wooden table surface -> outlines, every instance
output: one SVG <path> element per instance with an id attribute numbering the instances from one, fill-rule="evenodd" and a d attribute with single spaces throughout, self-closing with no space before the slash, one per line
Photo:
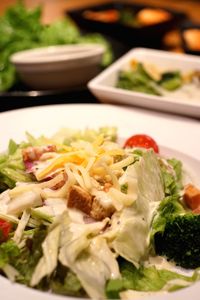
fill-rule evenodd
<path id="1" fill-rule="evenodd" d="M 64 16 L 64 12 L 68 9 L 70 9 L 87 5 L 102 3 L 108 2 L 108 0 L 25 0 L 26 7 L 34 7 L 40 4 L 43 6 L 43 23 L 49 23 Z M 151 5 L 156 5 L 160 7 L 170 8 L 180 10 L 187 13 L 190 18 L 194 21 L 200 23 L 200 0 L 164 0 L 133 0 L 125 1 L 123 2 L 128 2 L 144 4 Z M 16 0 L 0 0 L 0 14 L 3 14 L 6 8 L 15 3 L 16 3 Z"/>

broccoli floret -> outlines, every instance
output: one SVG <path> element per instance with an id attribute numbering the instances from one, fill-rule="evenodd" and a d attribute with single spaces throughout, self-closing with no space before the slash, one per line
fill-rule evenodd
<path id="1" fill-rule="evenodd" d="M 177 215 L 167 218 L 165 228 L 163 232 L 157 232 L 154 237 L 154 241 L 156 253 L 160 255 L 165 256 L 170 260 L 174 261 L 177 265 L 187 269 L 192 269 L 200 267 L 200 215 L 196 215 L 191 213 L 187 213 L 183 215 Z"/>

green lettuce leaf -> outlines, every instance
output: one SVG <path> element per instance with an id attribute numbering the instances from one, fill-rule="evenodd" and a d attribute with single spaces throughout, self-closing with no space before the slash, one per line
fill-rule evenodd
<path id="1" fill-rule="evenodd" d="M 165 195 L 168 196 L 172 195 L 177 194 L 179 193 L 183 185 L 182 184 L 182 164 L 179 160 L 172 158 L 173 159 L 168 159 L 167 162 L 171 168 L 173 170 L 169 171 L 169 167 L 168 167 L 164 164 L 161 166 L 162 170 L 162 175 L 164 183 L 165 191 Z"/>
<path id="2" fill-rule="evenodd" d="M 8 188 L 12 188 L 15 186 L 16 182 L 31 182 L 33 179 L 31 175 L 27 173 L 26 172 L 22 156 L 22 149 L 26 144 L 23 143 L 18 145 L 12 140 L 10 140 L 7 153 L 0 154 L 0 191 L 2 191 Z"/>
<path id="3" fill-rule="evenodd" d="M 42 228 L 37 228 L 39 229 L 26 231 L 24 232 L 25 240 L 25 245 L 21 248 L 19 249 L 16 244 L 12 241 L 13 248 L 14 250 L 14 254 L 10 251 L 9 261 L 6 262 L 10 264 L 10 265 L 14 267 L 19 273 L 20 274 L 16 277 L 16 281 L 24 284 L 29 285 L 29 283 L 35 268 L 38 263 L 38 262 L 42 255 L 42 243 L 46 235 L 46 229 Z M 6 242 L 11 244 L 11 241 Z"/>
<path id="4" fill-rule="evenodd" d="M 45 239 L 42 244 L 43 255 L 40 259 L 32 275 L 30 283 L 31 286 L 36 286 L 41 280 L 43 278 L 52 274 L 52 272 L 56 269 L 57 265 L 58 252 L 60 239 L 60 234 L 61 228 L 60 224 L 56 224 L 56 225 L 53 224 L 50 228 L 48 233 Z"/>
<path id="5" fill-rule="evenodd" d="M 145 151 L 140 160 L 129 166 L 126 170 L 125 174 L 127 173 L 137 180 L 137 198 L 133 205 L 124 209 L 121 213 L 119 220 L 118 230 L 112 243 L 112 246 L 116 252 L 118 254 L 135 265 L 138 266 L 141 260 L 147 256 L 149 251 L 149 233 L 152 220 L 156 209 L 164 196 L 163 184 L 162 179 L 160 166 L 155 153 L 151 151 Z"/>
<path id="6" fill-rule="evenodd" d="M 164 89 L 169 91 L 173 91 L 181 87 L 183 83 L 183 80 L 180 71 L 176 71 L 172 72 L 166 72 L 162 74 L 162 77 L 159 83 Z"/>
<path id="7" fill-rule="evenodd" d="M 63 266 L 59 263 L 53 275 L 50 279 L 49 286 L 50 290 L 54 293 L 64 295 L 78 297 L 85 297 L 86 293 L 76 275 L 69 269 Z"/>
<path id="8" fill-rule="evenodd" d="M 131 263 L 121 259 L 119 261 L 121 275 L 122 277 L 121 279 L 113 280 L 108 281 L 106 288 L 106 294 L 109 299 L 120 299 L 120 292 L 126 290 L 130 290 L 148 292 L 154 292 L 163 290 L 166 291 L 173 291 L 191 284 L 199 279 L 198 272 L 193 272 L 192 276 L 187 276 L 171 271 L 164 269 L 157 269 L 154 266 L 150 267 L 141 267 L 138 269 L 131 264 Z"/>

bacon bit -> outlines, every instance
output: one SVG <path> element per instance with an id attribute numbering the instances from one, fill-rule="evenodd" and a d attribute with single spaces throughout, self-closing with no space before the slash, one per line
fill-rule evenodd
<path id="1" fill-rule="evenodd" d="M 38 161 L 43 154 L 45 153 L 52 152 L 56 152 L 57 150 L 55 145 L 48 145 L 46 146 L 40 146 L 32 147 L 28 147 L 22 150 L 23 162 L 24 160 L 25 165 L 27 164 L 25 163 L 35 162 L 33 161 Z"/>
<path id="2" fill-rule="evenodd" d="M 184 194 L 183 196 L 184 200 L 188 207 L 192 209 L 194 211 L 199 209 L 200 212 L 200 189 L 199 189 L 193 185 L 192 184 L 188 184 L 185 188 Z"/>
<path id="3" fill-rule="evenodd" d="M 24 163 L 25 167 L 27 173 L 32 173 L 33 171 L 34 163 L 29 161 L 25 161 Z"/>

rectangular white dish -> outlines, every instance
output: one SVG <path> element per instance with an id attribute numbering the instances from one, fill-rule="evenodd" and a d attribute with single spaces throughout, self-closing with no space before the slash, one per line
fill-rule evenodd
<path id="1" fill-rule="evenodd" d="M 173 95 L 163 96 L 157 96 L 123 89 L 116 87 L 119 71 L 124 69 L 129 62 L 133 59 L 142 62 L 146 62 L 154 64 L 159 68 L 170 70 L 180 70 L 180 72 L 200 71 L 200 57 L 191 55 L 172 53 L 164 51 L 142 48 L 136 48 L 131 50 L 92 80 L 88 83 L 88 87 L 93 94 L 102 102 L 125 104 L 163 111 L 191 116 L 199 118 L 200 116 L 200 97 L 195 95 L 194 97 L 187 99 L 183 98 L 179 98 Z M 200 85 L 198 94 L 200 95 Z"/>

